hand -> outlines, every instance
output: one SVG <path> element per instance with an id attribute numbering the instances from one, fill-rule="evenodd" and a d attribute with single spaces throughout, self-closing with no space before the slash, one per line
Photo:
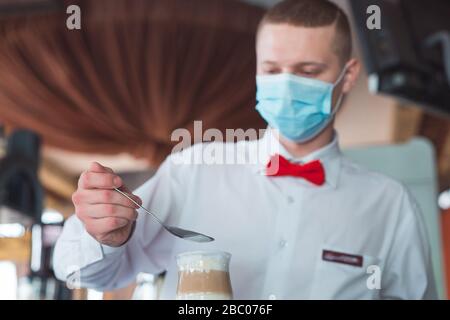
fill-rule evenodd
<path id="1" fill-rule="evenodd" d="M 138 214 L 136 210 L 138 207 L 125 197 L 112 189 L 117 188 L 126 193 L 134 200 L 141 205 L 142 203 L 141 199 L 130 192 L 123 184 L 122 179 L 109 168 L 103 166 L 97 162 L 93 162 L 90 166 L 89 170 L 82 173 L 78 182 L 78 187 L 76 191 L 72 196 L 72 200 L 75 206 L 75 212 L 78 218 L 83 222 L 87 232 L 99 242 L 105 245 L 116 247 L 123 245 L 130 237 L 134 227 Z"/>

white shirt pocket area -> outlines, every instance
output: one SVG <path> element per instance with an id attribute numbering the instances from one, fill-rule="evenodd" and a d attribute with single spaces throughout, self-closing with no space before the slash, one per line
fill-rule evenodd
<path id="1" fill-rule="evenodd" d="M 382 274 L 381 259 L 373 256 L 365 255 L 361 255 L 343 250 L 337 250 L 327 247 L 322 250 L 316 262 L 310 294 L 310 299 L 321 300 L 363 300 L 380 299 L 381 280 Z M 324 258 L 325 251 L 331 253 L 331 258 Z M 356 262 L 350 262 L 349 257 L 358 257 Z M 339 256 L 335 260 L 332 255 Z"/>

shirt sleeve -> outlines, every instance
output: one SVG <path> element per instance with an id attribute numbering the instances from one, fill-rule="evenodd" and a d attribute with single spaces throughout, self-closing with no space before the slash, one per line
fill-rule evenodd
<path id="1" fill-rule="evenodd" d="M 385 268 L 382 275 L 382 280 L 381 297 L 384 299 L 407 299 L 411 300 L 424 299 L 438 299 L 431 258 L 431 252 L 421 210 L 415 200 L 409 192 L 405 190 L 399 207 L 400 212 L 396 230 L 394 235 L 391 249 L 386 262 Z"/>
<path id="2" fill-rule="evenodd" d="M 141 210 L 136 223 L 135 229 L 130 239 L 122 247 L 110 247 L 101 244 L 87 233 L 81 221 L 74 215 L 67 220 L 62 233 L 56 244 L 53 259 L 53 265 L 56 277 L 63 281 L 68 281 L 70 276 L 77 275 L 79 286 L 103 290 L 109 290 L 126 286 L 133 281 L 139 272 L 143 272 L 156 274 L 165 270 L 169 259 L 170 249 L 173 244 L 172 237 L 167 237 L 159 224 Z M 180 214 L 183 201 L 183 194 L 181 190 L 183 183 L 177 176 L 176 169 L 169 157 L 160 167 L 156 174 L 133 193 L 142 198 L 143 204 L 162 220 L 175 219 Z"/>

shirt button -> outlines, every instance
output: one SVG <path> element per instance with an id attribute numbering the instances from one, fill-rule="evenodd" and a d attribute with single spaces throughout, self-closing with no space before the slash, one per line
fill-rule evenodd
<path id="1" fill-rule="evenodd" d="M 288 196 L 287 198 L 287 202 L 290 204 L 294 203 L 295 200 L 294 199 L 292 196 Z"/>
<path id="2" fill-rule="evenodd" d="M 276 295 L 272 294 L 269 295 L 269 300 L 276 300 Z"/>
<path id="3" fill-rule="evenodd" d="M 283 239 L 281 241 L 280 239 L 279 246 L 281 248 L 283 248 L 287 246 L 287 241 Z"/>

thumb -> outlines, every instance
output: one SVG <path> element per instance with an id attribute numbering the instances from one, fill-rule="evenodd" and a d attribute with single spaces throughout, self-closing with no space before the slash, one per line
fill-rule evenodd
<path id="1" fill-rule="evenodd" d="M 104 166 L 97 162 L 93 162 L 90 164 L 89 171 L 93 172 L 102 173 L 114 173 L 114 171 L 110 168 Z"/>

